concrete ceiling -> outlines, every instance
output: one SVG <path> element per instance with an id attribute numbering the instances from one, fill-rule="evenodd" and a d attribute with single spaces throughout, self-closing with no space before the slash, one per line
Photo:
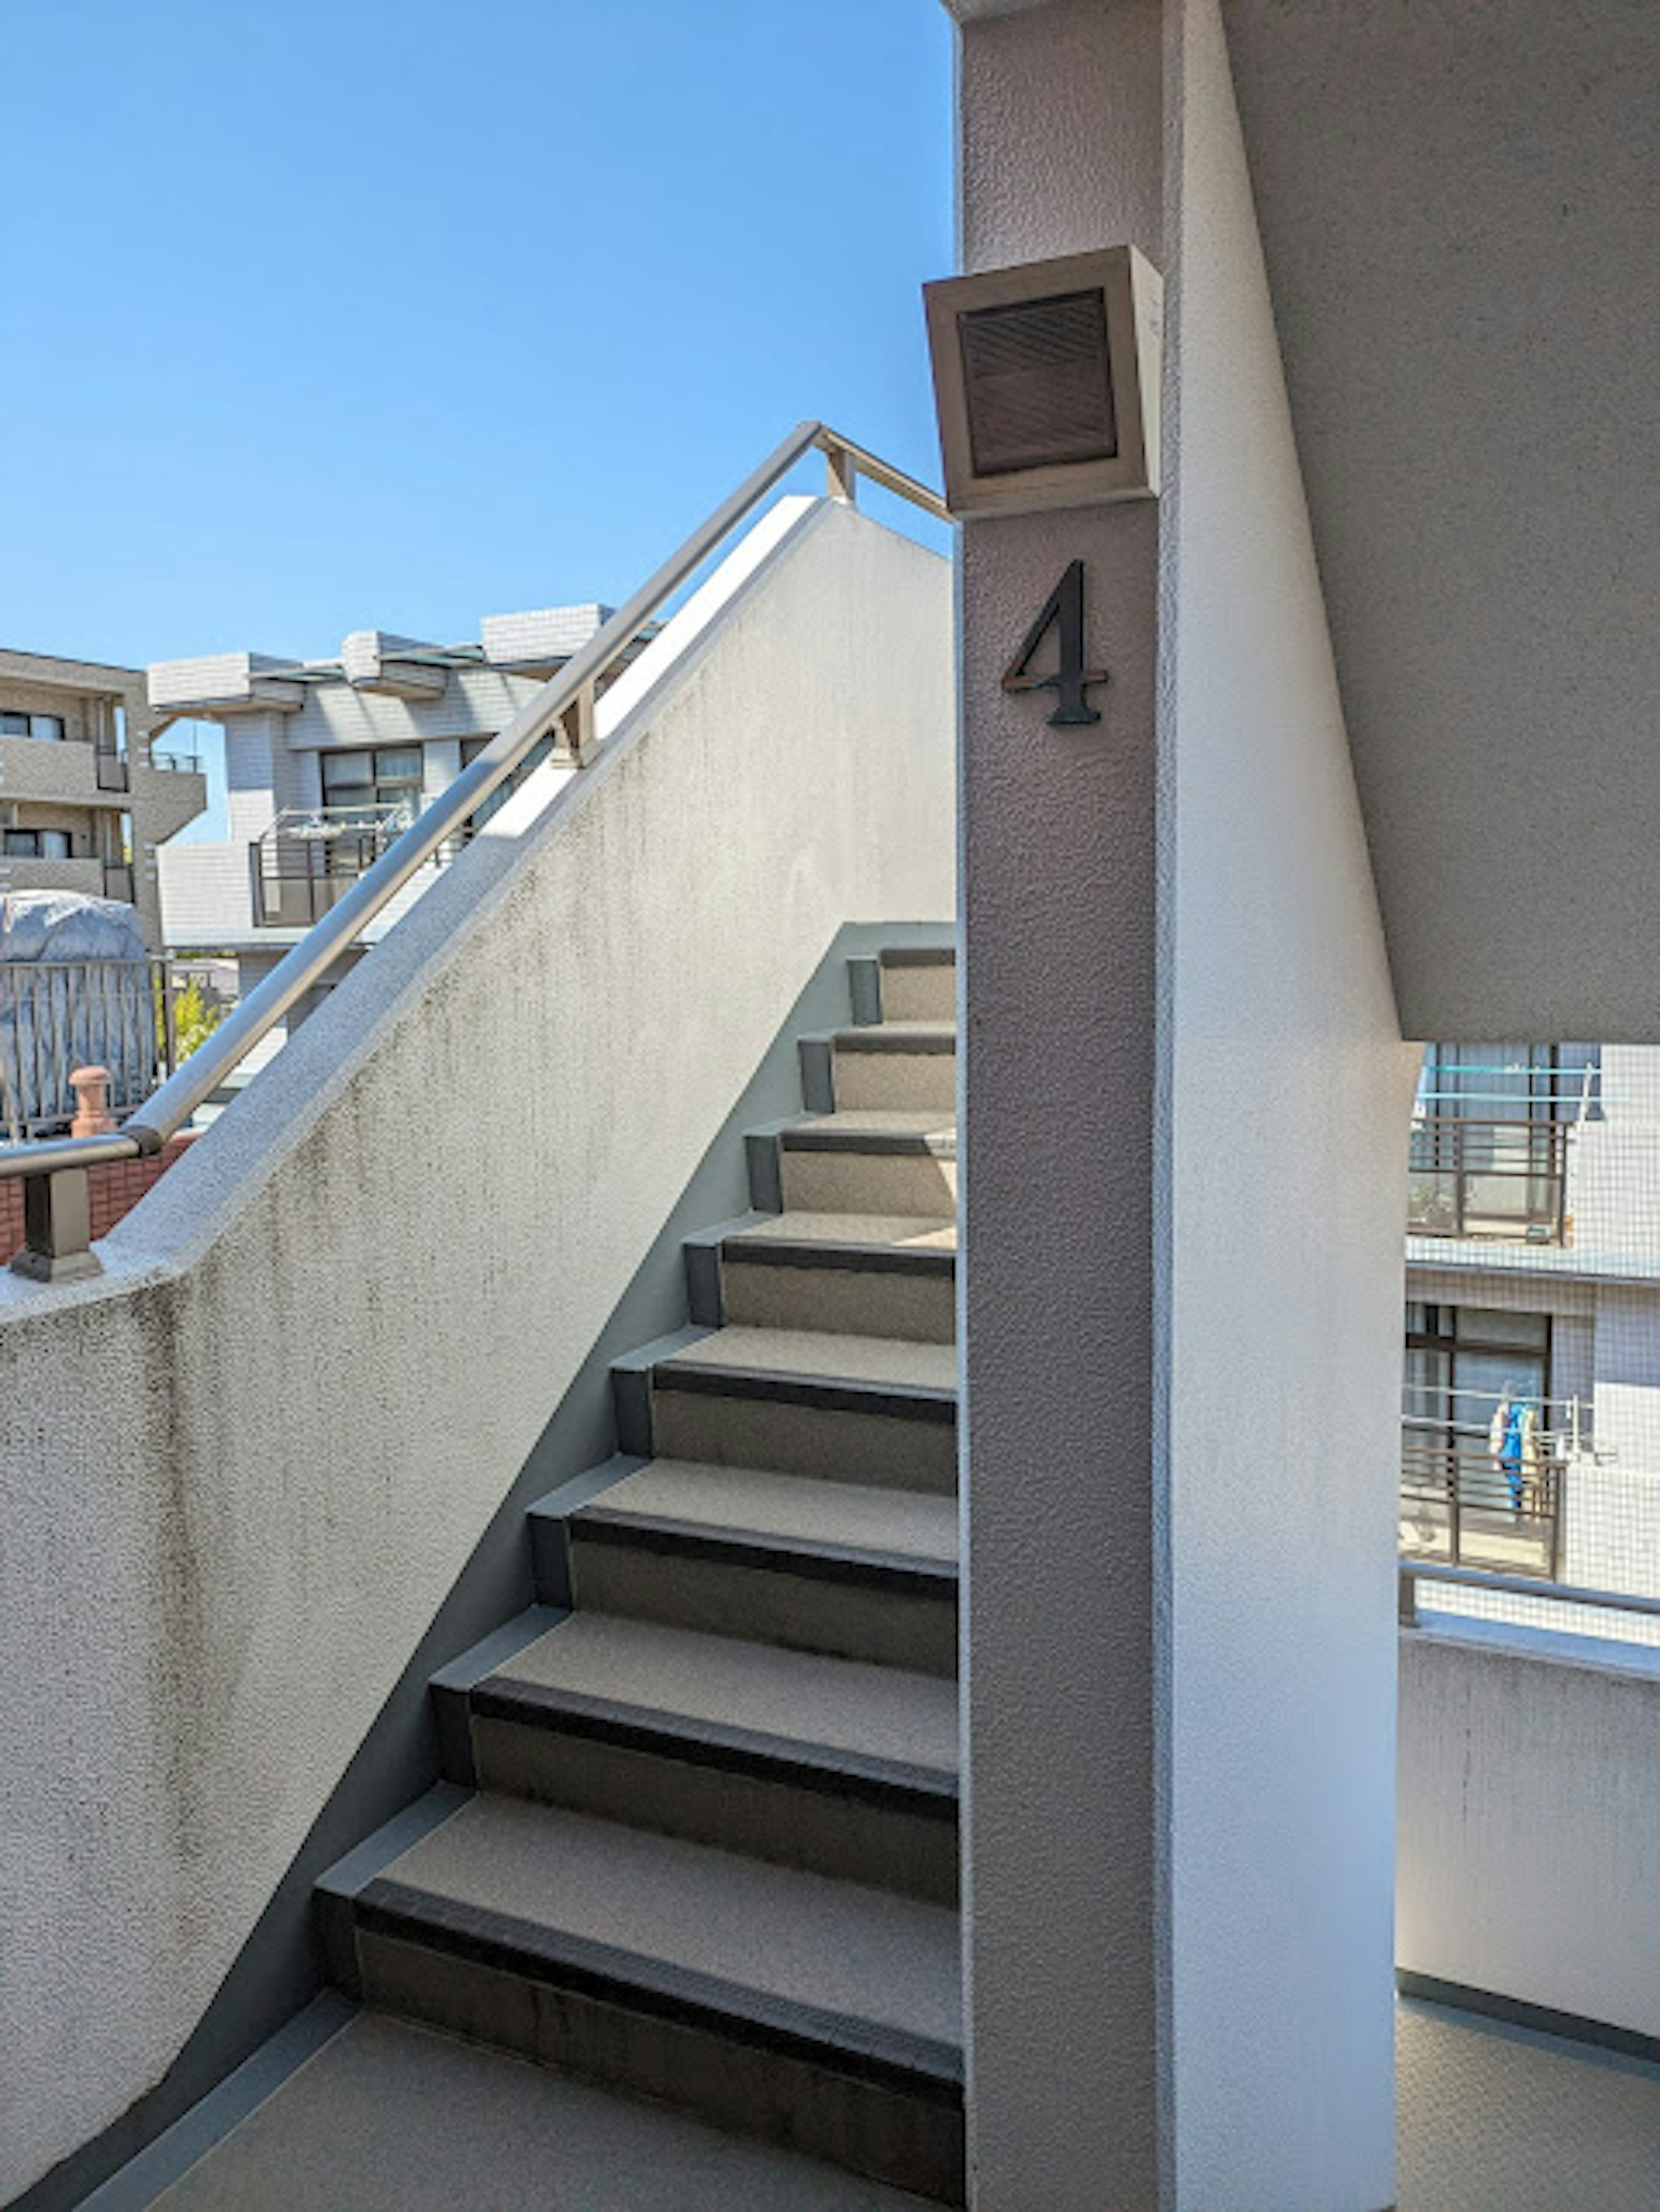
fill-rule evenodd
<path id="1" fill-rule="evenodd" d="M 1408 1035 L 1447 1037 L 1660 1039 L 1660 4 L 1646 0 L 1222 0 L 1355 760 Z"/>

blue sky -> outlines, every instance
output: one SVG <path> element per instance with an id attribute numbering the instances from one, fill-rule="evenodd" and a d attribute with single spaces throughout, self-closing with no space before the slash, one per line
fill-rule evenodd
<path id="1" fill-rule="evenodd" d="M 932 481 L 939 476 L 918 287 L 951 267 L 950 36 L 936 0 L 497 0 L 468 9 L 423 0 L 297 0 L 265 9 L 205 0 L 14 0 L 0 12 L 0 77 L 9 83 L 0 262 L 0 644 L 130 663 L 237 646 L 310 658 L 333 652 L 348 629 L 371 625 L 447 641 L 474 636 L 482 612 L 625 593 L 797 418 L 817 414 Z"/>

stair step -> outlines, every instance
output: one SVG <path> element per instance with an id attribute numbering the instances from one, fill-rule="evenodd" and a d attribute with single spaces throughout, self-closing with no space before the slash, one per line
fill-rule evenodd
<path id="1" fill-rule="evenodd" d="M 721 1317 L 727 1325 L 897 1338 L 947 1345 L 955 1340 L 955 1224 L 912 1218 L 786 1214 L 757 1228 L 723 1238 L 720 1247 Z"/>
<path id="2" fill-rule="evenodd" d="M 961 2038 L 958 1918 L 949 1909 L 561 1810 L 485 1794 L 403 1854 L 361 1892 L 354 1903 L 359 1966 L 368 2001 L 627 2092 L 668 2103 L 950 2203 L 962 2202 Z"/>
<path id="3" fill-rule="evenodd" d="M 956 1357 L 951 1345 L 814 1332 L 732 1327 L 714 1333 L 654 1365 L 650 1373 L 654 1450 L 679 1459 L 950 1492 L 956 1481 Z"/>
<path id="4" fill-rule="evenodd" d="M 956 963 L 954 949 L 947 947 L 888 948 L 879 955 L 880 1000 L 884 1019 L 952 1021 L 956 1012 Z"/>
<path id="5" fill-rule="evenodd" d="M 882 1024 L 838 1030 L 832 1039 L 832 1085 L 836 1109 L 952 1109 L 955 1099 L 957 1040 L 954 1023 L 900 1022 L 885 1019 Z"/>
<path id="6" fill-rule="evenodd" d="M 956 1506 L 948 1497 L 755 1469 L 660 1459 L 610 1489 L 601 1504 L 583 1509 L 569 1523 L 573 1584 L 581 1607 L 946 1677 L 955 1674 L 957 1622 Z"/>
<path id="7" fill-rule="evenodd" d="M 782 1208 L 793 1212 L 913 1216 L 934 1219 L 954 1216 L 957 1205 L 957 1136 L 952 1115 L 935 1109 L 865 1109 L 813 1116 L 779 1131 L 776 1140 Z"/>
<path id="8" fill-rule="evenodd" d="M 550 1632 L 472 1689 L 470 1698 L 475 1769 L 483 1786 L 845 1878 L 954 1904 L 957 1868 L 957 1699 L 954 1686 L 936 1677 L 805 1654 L 618 1617 L 584 1613 Z"/>

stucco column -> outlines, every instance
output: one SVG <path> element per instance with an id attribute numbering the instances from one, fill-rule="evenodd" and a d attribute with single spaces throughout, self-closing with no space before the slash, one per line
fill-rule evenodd
<path id="1" fill-rule="evenodd" d="M 1158 872 L 1155 732 L 1159 511 L 1146 501 L 969 523 L 961 542 L 964 1255 L 968 1971 L 972 2158 L 983 2212 L 1131 2212 L 1167 2202 L 1158 2177 L 1168 2154 L 1161 1737 L 1163 1518 L 1152 1473 L 1157 1416 L 1154 1255 Z M 1161 264 L 1161 12 L 1157 0 L 1061 0 L 1059 5 L 964 24 L 960 58 L 961 263 L 965 271 L 1129 241 Z M 1069 562 L 1085 562 L 1086 663 L 1110 672 L 1094 726 L 1050 728 L 1050 693 L 1005 694 L 1000 676 Z"/>

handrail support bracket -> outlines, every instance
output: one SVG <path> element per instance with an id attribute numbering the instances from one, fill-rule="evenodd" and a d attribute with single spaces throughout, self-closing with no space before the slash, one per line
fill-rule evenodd
<path id="1" fill-rule="evenodd" d="M 64 1167 L 23 1176 L 25 1243 L 10 1261 L 12 1272 L 33 1281 L 56 1283 L 87 1278 L 101 1273 L 101 1263 L 91 1249 L 90 1177 L 86 1167 Z"/>

